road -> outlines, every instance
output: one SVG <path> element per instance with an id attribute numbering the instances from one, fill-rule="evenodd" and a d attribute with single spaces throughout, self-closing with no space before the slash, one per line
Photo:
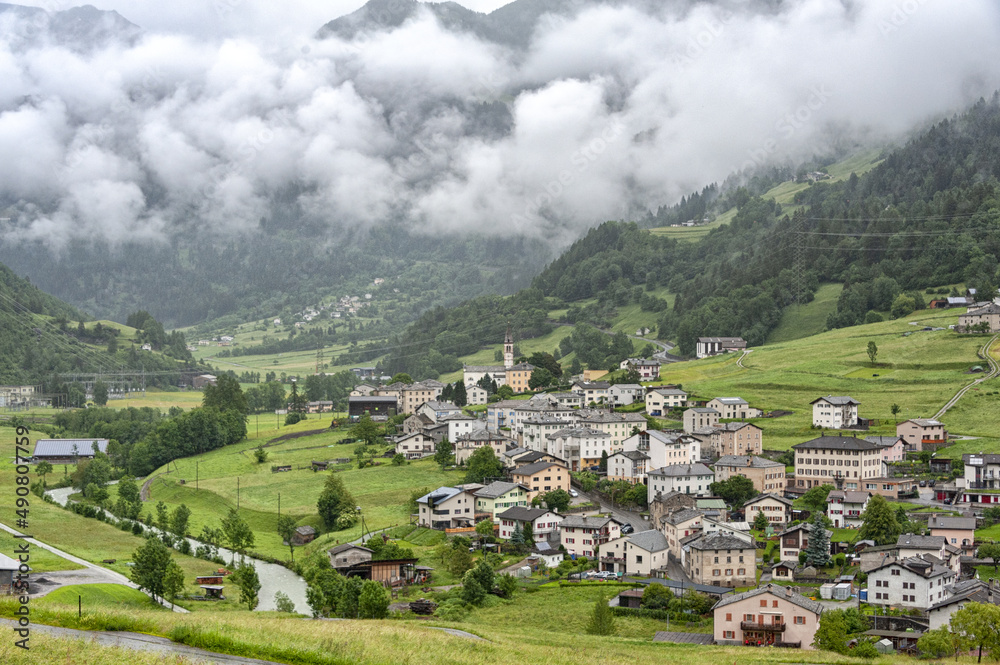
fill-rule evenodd
<path id="1" fill-rule="evenodd" d="M 737 361 L 737 365 L 743 369 L 748 369 L 743 363 L 744 359 L 754 350 L 752 349 L 744 349 L 741 356 Z"/>
<path id="2" fill-rule="evenodd" d="M 166 638 L 137 633 L 124 632 L 88 631 L 49 626 L 32 623 L 30 629 L 35 634 L 44 634 L 63 639 L 80 639 L 106 646 L 163 654 L 165 662 L 175 662 L 175 657 L 185 659 L 177 662 L 204 663 L 222 665 L 280 665 L 275 662 L 216 653 L 173 642 Z M 8 619 L 0 619 L 0 624 L 14 628 L 18 622 Z"/>
<path id="3" fill-rule="evenodd" d="M 67 560 L 83 566 L 92 572 L 87 575 L 78 575 L 80 581 L 71 583 L 93 583 L 98 582 L 119 584 L 138 589 L 136 585 L 123 575 L 114 571 L 107 569 L 55 548 L 34 538 L 24 538 L 23 540 L 31 545 L 48 551 Z M 186 609 L 173 605 L 162 598 L 159 602 L 165 607 L 170 608 L 179 613 L 188 613 Z M 21 535 L 20 532 L 0 522 L 0 528 L 14 535 Z M 71 571 L 62 574 L 63 579 L 73 579 Z"/>
<path id="4" fill-rule="evenodd" d="M 992 357 L 990 351 L 993 344 L 1000 338 L 1000 334 L 993 336 L 982 348 L 979 353 L 980 357 L 986 360 L 990 369 L 988 373 L 975 380 L 957 392 L 932 418 L 936 420 L 942 418 L 948 410 L 954 406 L 962 396 L 972 388 L 989 379 L 997 377 L 1000 373 L 1000 363 Z"/>
<path id="5" fill-rule="evenodd" d="M 626 523 L 632 525 L 636 532 L 650 529 L 652 527 L 650 523 L 642 518 L 638 513 L 622 510 L 615 507 L 600 497 L 596 492 L 590 493 L 577 489 L 581 496 L 585 496 L 594 503 L 598 504 L 601 508 L 601 512 L 610 514 L 622 523 Z"/>
<path id="6" fill-rule="evenodd" d="M 291 598 L 297 612 L 309 615 L 310 611 L 306 595 L 307 585 L 304 579 L 284 566 L 246 557 L 246 560 L 253 564 L 256 569 L 261 585 L 259 593 L 259 604 L 255 611 L 272 611 L 277 609 L 274 598 L 276 591 L 282 591 Z M 69 495 L 78 491 L 71 488 L 62 488 L 46 492 L 60 505 L 66 505 Z M 65 558 L 90 567 L 101 568 L 71 555 L 59 554 Z M 219 546 L 218 551 L 220 556 L 228 560 L 232 558 L 232 552 Z M 187 538 L 194 552 L 202 543 L 192 538 Z M 111 571 L 106 571 L 119 577 L 130 586 L 135 586 L 128 579 Z M 187 611 L 177 607 L 174 611 Z M 206 566 L 215 566 L 207 562 Z M 47 549 L 52 549 L 47 546 L 41 545 Z"/>

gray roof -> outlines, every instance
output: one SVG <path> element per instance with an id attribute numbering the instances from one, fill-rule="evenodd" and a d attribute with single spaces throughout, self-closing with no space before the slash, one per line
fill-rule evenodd
<path id="1" fill-rule="evenodd" d="M 701 537 L 689 543 L 690 547 L 697 550 L 732 550 L 755 549 L 755 544 L 751 542 L 749 543 L 732 535 L 720 533 L 713 534 L 701 534 Z"/>
<path id="2" fill-rule="evenodd" d="M 556 456 L 546 453 L 538 451 L 533 451 L 518 457 L 517 461 L 520 463 L 528 464 L 539 461 L 543 461 L 546 457 L 560 460 Z"/>
<path id="3" fill-rule="evenodd" d="M 649 472 L 650 475 L 669 477 L 682 477 L 702 475 L 710 476 L 714 475 L 713 471 L 706 465 L 698 463 L 692 464 L 685 464 L 666 466 Z"/>
<path id="4" fill-rule="evenodd" d="M 665 395 L 687 395 L 686 391 L 676 388 L 658 388 L 650 391 L 658 394 Z"/>
<path id="5" fill-rule="evenodd" d="M 605 390 L 611 387 L 611 383 L 603 381 L 589 382 L 585 382 L 581 381 L 573 384 L 575 386 L 579 386 L 586 390 L 586 389 L 597 390 Z"/>
<path id="6" fill-rule="evenodd" d="M 622 451 L 609 456 L 614 457 L 620 455 L 629 459 L 636 460 L 647 459 L 651 458 L 647 455 L 639 451 Z"/>
<path id="7" fill-rule="evenodd" d="M 556 514 L 548 509 L 521 507 L 512 507 L 497 515 L 498 518 L 525 522 L 532 521 L 549 513 Z"/>
<path id="8" fill-rule="evenodd" d="M 350 403 L 366 403 L 370 402 L 387 403 L 395 403 L 398 401 L 396 396 L 371 396 L 350 396 L 348 399 Z"/>
<path id="9" fill-rule="evenodd" d="M 928 521 L 928 526 L 932 529 L 936 528 L 943 529 L 968 530 L 974 530 L 976 527 L 976 518 L 972 517 L 936 516 L 931 516 Z"/>
<path id="10" fill-rule="evenodd" d="M 776 494 L 772 494 L 761 494 L 745 502 L 744 507 L 758 502 L 765 499 L 772 499 L 788 506 L 792 506 L 793 502 L 786 498 Z"/>
<path id="11" fill-rule="evenodd" d="M 447 500 L 461 493 L 463 490 L 454 487 L 442 486 L 437 489 L 432 491 L 417 499 L 417 503 L 427 503 L 430 499 L 435 503 L 439 503 Z"/>
<path id="12" fill-rule="evenodd" d="M 592 415 L 582 418 L 580 423 L 586 423 L 590 422 L 597 423 L 613 423 L 617 422 L 630 423 L 641 423 L 645 426 L 647 422 L 641 414 L 637 413 L 621 413 L 604 412 Z"/>
<path id="13" fill-rule="evenodd" d="M 937 420 L 931 419 L 911 419 L 903 422 L 911 422 L 916 424 L 921 427 L 936 427 L 943 426 L 943 423 Z"/>
<path id="14" fill-rule="evenodd" d="M 33 456 L 56 457 L 93 456 L 93 444 L 96 442 L 100 452 L 107 454 L 108 439 L 92 438 L 94 439 L 39 439 L 35 446 Z"/>
<path id="15" fill-rule="evenodd" d="M 696 413 L 713 413 L 719 415 L 721 414 L 716 409 L 704 407 L 694 407 L 687 410 Z"/>
<path id="16" fill-rule="evenodd" d="M 984 307 L 967 312 L 964 316 L 986 315 L 991 314 L 995 314 L 1000 313 L 1000 306 L 993 303 L 990 303 Z"/>
<path id="17" fill-rule="evenodd" d="M 306 525 L 304 526 L 298 526 L 295 530 L 298 534 L 304 536 L 311 535 L 315 535 L 316 531 L 314 527 Z"/>
<path id="18" fill-rule="evenodd" d="M 506 366 L 479 366 L 463 365 L 463 370 L 467 372 L 479 373 L 481 372 L 495 374 L 505 374 L 506 370 Z"/>
<path id="19" fill-rule="evenodd" d="M 763 468 L 780 467 L 784 468 L 785 465 L 763 457 L 755 456 L 739 456 L 728 455 L 720 457 L 713 466 L 721 466 L 745 468 Z"/>
<path id="20" fill-rule="evenodd" d="M 801 443 L 793 445 L 792 448 L 797 450 L 802 449 L 814 448 L 828 450 L 877 450 L 881 448 L 879 445 L 861 438 L 840 436 L 823 436 Z"/>
<path id="21" fill-rule="evenodd" d="M 687 508 L 675 511 L 666 516 L 663 521 L 670 524 L 677 524 L 685 522 L 691 519 L 703 516 L 703 512 L 699 510 Z"/>
<path id="22" fill-rule="evenodd" d="M 742 398 L 738 397 L 718 397 L 709 401 L 717 401 L 723 404 L 733 405 L 731 404 L 740 405 L 746 405 L 749 403 Z"/>
<path id="23" fill-rule="evenodd" d="M 501 481 L 495 481 L 475 493 L 475 497 L 490 498 L 496 498 L 518 487 L 522 486 L 520 484 Z"/>
<path id="24" fill-rule="evenodd" d="M 569 471 L 565 466 L 554 462 L 539 461 L 518 468 L 511 472 L 512 475 L 520 475 L 518 476 L 532 475 L 553 466 Z"/>
<path id="25" fill-rule="evenodd" d="M 740 337 L 699 337 L 698 340 L 700 342 L 743 342 L 744 340 Z"/>
<path id="26" fill-rule="evenodd" d="M 348 550 L 355 549 L 361 550 L 369 553 L 373 553 L 373 550 L 364 547 L 360 545 L 349 543 L 345 543 L 332 548 L 328 550 L 328 553 L 335 555 Z"/>
<path id="27" fill-rule="evenodd" d="M 564 518 L 560 524 L 560 528 L 603 528 L 613 522 L 620 524 L 622 522 L 611 517 L 570 515 Z"/>
<path id="28" fill-rule="evenodd" d="M 825 401 L 835 406 L 854 405 L 860 405 L 860 402 L 849 396 L 829 396 L 822 397 L 812 401 L 811 404 L 821 401 Z"/>
<path id="29" fill-rule="evenodd" d="M 521 363 L 513 366 L 509 370 L 526 371 L 535 369 L 535 366 L 528 363 Z"/>
<path id="30" fill-rule="evenodd" d="M 865 437 L 865 440 L 870 441 L 882 447 L 891 447 L 901 440 L 904 440 L 899 436 L 878 436 L 874 435 Z"/>
<path id="31" fill-rule="evenodd" d="M 623 383 L 621 384 L 616 384 L 610 387 L 619 390 L 642 391 L 644 390 L 643 386 L 636 384 L 629 384 Z"/>
<path id="32" fill-rule="evenodd" d="M 921 558 L 923 557 L 911 557 L 904 559 L 886 559 L 884 563 L 869 571 L 869 576 L 876 571 L 885 568 L 895 566 L 899 566 L 908 570 L 925 578 L 929 578 L 955 575 L 954 571 L 938 562 L 941 561 L 935 557 Z"/>
<path id="33" fill-rule="evenodd" d="M 647 552 L 660 552 L 668 549 L 669 545 L 663 533 L 655 529 L 651 529 L 632 534 L 627 537 L 629 543 Z"/>
<path id="34" fill-rule="evenodd" d="M 898 547 L 904 547 L 914 549 L 933 549 L 938 550 L 942 548 L 946 541 L 944 536 L 928 536 L 909 534 L 901 534 L 898 538 L 896 545 Z"/>
<path id="35" fill-rule="evenodd" d="M 720 431 L 736 431 L 748 427 L 752 427 L 758 429 L 762 429 L 752 423 L 740 421 L 736 422 L 721 423 L 713 426 L 713 430 Z"/>
<path id="36" fill-rule="evenodd" d="M 499 433 L 489 431 L 484 429 L 478 429 L 468 433 L 460 435 L 456 438 L 456 441 L 513 441 L 510 438 Z"/>
<path id="37" fill-rule="evenodd" d="M 768 584 L 746 592 L 723 598 L 713 606 L 713 610 L 750 598 L 760 595 L 767 594 L 774 596 L 782 600 L 786 600 L 818 615 L 822 614 L 824 607 L 821 603 L 814 601 L 783 586 Z"/>
<path id="38" fill-rule="evenodd" d="M 547 438 L 553 439 L 558 438 L 580 438 L 596 436 L 609 437 L 610 435 L 603 431 L 585 427 L 569 427 L 547 435 Z"/>
<path id="39" fill-rule="evenodd" d="M 833 490 L 828 495 L 828 502 L 832 499 L 838 498 L 846 503 L 857 504 L 864 504 L 869 498 L 873 494 L 869 491 L 843 490 Z"/>

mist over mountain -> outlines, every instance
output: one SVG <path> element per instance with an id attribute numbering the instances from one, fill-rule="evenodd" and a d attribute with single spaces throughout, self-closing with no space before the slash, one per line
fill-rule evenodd
<path id="1" fill-rule="evenodd" d="M 390 259 L 411 260 L 418 245 L 426 256 L 468 236 L 498 238 L 502 263 L 518 274 L 538 269 L 539 253 L 518 251 L 522 237 L 556 251 L 602 220 L 636 217 L 733 172 L 896 137 L 1000 88 L 1000 6 L 984 0 L 961 4 L 803 0 L 798 2 L 519 0 L 486 15 L 453 4 L 429 5 L 403 0 L 375 0 L 357 12 L 291 38 L 276 24 L 274 37 L 205 38 L 199 31 L 163 33 L 140 29 L 117 15 L 86 8 L 52 14 L 0 5 L 0 194 L 0 259 L 48 290 L 101 315 L 129 311 L 131 297 L 170 322 L 188 321 L 280 296 L 294 279 L 340 280 L 370 259 L 379 270 Z M 198 285 L 197 315 L 165 314 L 193 279 Z M 370 239 L 388 231 L 402 245 L 395 256 Z M 140 275 L 138 292 L 123 293 Z M 342 261 L 348 247 L 361 255 Z M 250 246 L 257 253 L 230 256 Z"/>

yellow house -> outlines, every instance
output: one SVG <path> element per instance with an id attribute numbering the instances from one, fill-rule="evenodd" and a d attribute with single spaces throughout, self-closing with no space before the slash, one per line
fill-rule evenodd
<path id="1" fill-rule="evenodd" d="M 494 522 L 498 521 L 497 515 L 513 507 L 526 507 L 528 503 L 528 489 L 520 484 L 501 481 L 496 481 L 475 492 L 476 504 L 475 513 L 489 513 Z"/>
<path id="2" fill-rule="evenodd" d="M 511 367 L 506 370 L 507 385 L 509 385 L 515 393 L 522 393 L 530 390 L 529 385 L 530 380 L 535 367 L 529 363 L 520 363 Z"/>
<path id="3" fill-rule="evenodd" d="M 556 463 L 542 461 L 520 467 L 511 473 L 512 480 L 523 485 L 529 489 L 527 497 L 529 501 L 542 494 L 559 489 L 567 491 L 570 489 L 570 475 L 568 467 Z"/>

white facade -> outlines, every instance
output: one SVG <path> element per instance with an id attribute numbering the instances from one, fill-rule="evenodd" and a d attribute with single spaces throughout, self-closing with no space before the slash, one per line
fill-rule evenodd
<path id="1" fill-rule="evenodd" d="M 674 408 L 682 408 L 686 405 L 687 399 L 687 393 L 681 389 L 673 388 L 663 388 L 659 389 L 652 389 L 645 395 L 645 407 L 647 414 L 654 416 L 661 417 Z"/>
<path id="2" fill-rule="evenodd" d="M 705 465 L 696 462 L 696 464 L 671 466 L 665 467 L 648 472 L 649 494 L 654 497 L 657 491 L 665 494 L 672 491 L 676 491 L 680 493 L 705 496 L 710 494 L 709 486 L 714 482 L 714 473 Z"/>
<path id="3" fill-rule="evenodd" d="M 648 469 L 654 469 L 675 465 L 696 463 L 700 460 L 701 448 L 701 442 L 694 438 L 677 433 L 669 433 L 656 430 L 647 430 L 626 439 L 622 442 L 622 452 L 641 452 L 649 456 Z"/>
<path id="4" fill-rule="evenodd" d="M 947 587 L 957 578 L 951 569 L 917 558 L 912 558 L 895 561 L 868 572 L 868 600 L 870 604 L 915 608 L 925 610 L 949 597 L 950 593 Z"/>
<path id="5" fill-rule="evenodd" d="M 858 422 L 858 410 L 859 402 L 848 396 L 829 396 L 815 400 L 813 404 L 813 426 L 831 429 L 841 429 L 855 426 Z"/>

